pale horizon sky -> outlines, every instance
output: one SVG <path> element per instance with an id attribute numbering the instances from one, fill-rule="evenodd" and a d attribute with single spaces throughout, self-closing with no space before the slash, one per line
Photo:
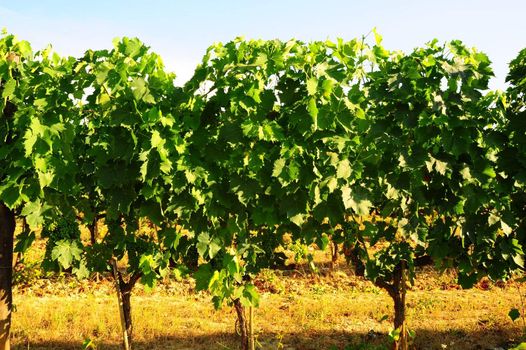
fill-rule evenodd
<path id="1" fill-rule="evenodd" d="M 87 49 L 111 48 L 113 38 L 122 36 L 137 37 L 161 55 L 166 66 L 177 74 L 177 83 L 181 84 L 188 80 L 208 47 L 214 42 L 231 40 L 236 37 L 288 40 L 294 38 L 306 41 L 342 38 L 348 40 L 366 34 L 374 27 L 382 34 L 386 48 L 409 51 L 435 38 L 444 41 L 458 39 L 490 55 L 496 77 L 491 83 L 491 88 L 505 88 L 504 80 L 508 70 L 508 64 L 526 44 L 526 0 L 444 0 L 440 1 L 412 0 L 343 1 L 335 0 L 316 1 L 312 0 L 269 0 L 256 2 L 237 0 L 170 1 L 108 0 L 75 1 L 57 0 L 26 0 L 10 1 L 0 0 L 0 27 L 31 43 L 34 50 L 42 49 L 50 43 L 59 54 L 79 56 Z"/>

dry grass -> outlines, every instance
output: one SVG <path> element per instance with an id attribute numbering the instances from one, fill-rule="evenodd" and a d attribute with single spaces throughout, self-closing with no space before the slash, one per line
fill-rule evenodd
<path id="1" fill-rule="evenodd" d="M 256 310 L 257 339 L 262 349 L 328 349 L 332 346 L 342 349 L 347 344 L 385 344 L 392 320 L 392 303 L 386 293 L 367 282 L 355 277 L 343 265 L 332 271 L 322 269 L 321 273 L 314 275 L 304 270 L 265 272 L 255 281 L 262 293 L 260 309 Z M 512 323 L 507 314 L 510 308 L 519 305 L 519 296 L 513 285 L 495 286 L 486 282 L 471 290 L 459 290 L 455 284 L 453 274 L 438 275 L 431 271 L 422 271 L 418 279 L 418 283 L 408 295 L 408 317 L 410 328 L 416 331 L 415 349 L 492 349 L 519 340 L 521 329 L 519 322 Z M 58 278 L 54 280 L 39 279 L 30 285 L 22 285 L 15 290 L 16 312 L 14 316 L 13 341 L 16 349 L 80 349 L 83 341 L 89 337 L 101 349 L 119 349 L 120 334 L 119 315 L 111 281 L 75 281 L 68 278 Z M 229 306 L 215 312 L 207 294 L 194 294 L 192 281 L 172 282 L 163 283 L 150 295 L 138 287 L 132 300 L 134 325 L 135 349 L 239 349 L 234 331 L 235 314 Z"/>

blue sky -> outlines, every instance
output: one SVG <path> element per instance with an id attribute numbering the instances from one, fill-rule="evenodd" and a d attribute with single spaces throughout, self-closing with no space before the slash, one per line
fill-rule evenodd
<path id="1" fill-rule="evenodd" d="M 374 27 L 384 36 L 384 45 L 391 49 L 400 49 L 408 51 L 434 38 L 441 40 L 459 39 L 487 53 L 492 61 L 496 76 L 491 85 L 495 88 L 504 88 L 508 62 L 515 57 L 519 50 L 526 47 L 526 0 L 442 0 L 438 1 L 412 0 L 341 1 L 337 0 L 267 0 L 263 1 L 219 0 L 183 1 L 171 0 L 105 0 L 78 1 L 70 0 L 20 0 L 12 1 L 0 0 L 0 26 L 32 43 L 34 49 L 44 48 L 50 42 L 60 54 L 79 55 L 85 50 L 111 47 L 112 38 L 119 36 L 137 36 L 162 56 L 167 67 L 177 74 L 179 84 L 188 79 L 208 46 L 214 42 L 230 40 L 239 35 L 247 38 L 319 40 L 338 38 L 351 39 L 367 33 Z"/>

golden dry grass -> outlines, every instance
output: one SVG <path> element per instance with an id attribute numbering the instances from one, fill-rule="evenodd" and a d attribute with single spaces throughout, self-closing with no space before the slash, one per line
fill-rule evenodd
<path id="1" fill-rule="evenodd" d="M 259 345 L 263 349 L 328 349 L 333 345 L 342 350 L 345 344 L 371 343 L 376 344 L 386 343 L 386 335 L 392 323 L 392 303 L 386 293 L 367 282 L 353 277 L 344 266 L 332 271 L 324 271 L 316 275 L 303 271 L 266 271 L 256 282 L 262 293 L 260 308 L 256 312 L 256 328 Z M 512 323 L 507 314 L 510 308 L 519 305 L 519 295 L 513 285 L 494 286 L 485 282 L 471 290 L 458 290 L 452 274 L 439 275 L 430 271 L 424 271 L 419 275 L 418 283 L 408 295 L 408 317 L 410 328 L 416 331 L 415 349 L 493 349 L 519 340 L 521 333 L 520 322 Z M 120 325 L 116 299 L 110 280 L 77 282 L 68 278 L 59 278 L 55 280 L 43 279 L 15 289 L 16 312 L 13 319 L 13 341 L 16 349 L 80 349 L 84 339 L 91 338 L 99 349 L 119 349 Z M 138 286 L 132 299 L 135 343 L 134 349 L 203 349 L 238 349 L 234 328 L 235 314 L 228 306 L 218 311 L 214 310 L 208 296 L 202 293 L 194 294 L 192 281 L 162 283 L 151 295 Z"/>
<path id="2" fill-rule="evenodd" d="M 256 312 L 256 330 L 259 349 L 277 349 L 290 350 L 343 348 L 348 344 L 387 344 L 387 335 L 392 325 L 392 303 L 387 294 L 370 283 L 354 276 L 342 260 L 335 269 L 328 269 L 330 259 L 326 253 L 315 251 L 315 260 L 321 271 L 313 275 L 304 265 L 298 265 L 296 270 L 284 271 L 263 271 L 255 282 L 261 294 L 260 308 Z M 14 292 L 16 311 L 13 317 L 13 339 L 14 349 L 52 350 L 81 349 L 84 339 L 92 339 L 99 349 L 120 349 L 120 327 L 116 296 L 113 289 L 113 282 L 107 277 L 79 281 L 62 275 L 44 278 L 38 268 L 23 270 Z M 409 327 L 416 332 L 415 349 L 493 349 L 520 341 L 522 334 L 521 321 L 512 322 L 507 315 L 510 308 L 520 306 L 520 300 L 516 285 L 512 283 L 495 285 L 483 280 L 475 289 L 461 290 L 455 282 L 454 272 L 439 274 L 430 269 L 419 271 L 415 286 L 407 293 Z M 152 293 L 147 293 L 138 285 L 132 297 L 135 349 L 184 350 L 239 349 L 234 329 L 235 313 L 227 306 L 218 311 L 214 310 L 209 296 L 203 293 L 195 294 L 192 280 L 172 281 L 161 283 Z M 44 251 L 44 241 L 37 240 L 26 256 L 26 261 L 39 261 Z"/>

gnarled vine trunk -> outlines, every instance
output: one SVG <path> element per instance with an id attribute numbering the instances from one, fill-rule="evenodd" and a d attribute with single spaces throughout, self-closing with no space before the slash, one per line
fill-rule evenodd
<path id="1" fill-rule="evenodd" d="M 132 288 L 130 287 L 125 287 L 121 289 L 122 299 L 122 304 L 124 316 L 125 326 L 129 339 L 130 344 L 131 344 L 133 336 L 133 330 L 131 307 L 131 292 Z"/>
<path id="2" fill-rule="evenodd" d="M 141 273 L 136 273 L 131 276 L 128 282 L 125 281 L 122 275 L 118 270 L 116 261 L 113 258 L 111 262 L 112 265 L 118 299 L 120 316 L 123 335 L 123 346 L 124 350 L 131 350 L 132 346 L 133 328 L 131 308 L 131 293 L 136 283 L 141 277 Z"/>
<path id="3" fill-rule="evenodd" d="M 91 224 L 88 225 L 88 227 L 90 234 L 90 242 L 92 246 L 96 244 L 96 240 L 98 235 L 98 219 L 96 216 L 91 223 Z"/>
<path id="4" fill-rule="evenodd" d="M 10 335 L 12 304 L 12 278 L 13 250 L 14 234 L 16 223 L 14 214 L 4 203 L 0 202 L 0 350 L 10 350 Z"/>
<path id="5" fill-rule="evenodd" d="M 237 329 L 241 338 L 241 344 L 242 350 L 250 350 L 249 343 L 249 328 L 245 314 L 244 307 L 239 299 L 235 299 L 233 302 L 237 315 Z"/>
<path id="6" fill-rule="evenodd" d="M 394 304 L 395 317 L 394 318 L 394 328 L 399 331 L 399 339 L 393 343 L 393 350 L 408 350 L 408 335 L 405 322 L 406 320 L 406 265 L 404 260 L 395 268 L 393 275 L 393 283 L 387 291 L 393 300 Z"/>
<path id="7" fill-rule="evenodd" d="M 7 207 L 4 202 L 0 202 L 0 350 L 10 350 L 10 336 L 12 305 L 12 286 L 13 264 L 14 234 L 16 226 L 16 220 L 14 212 Z M 5 106 L 2 112 L 3 116 L 7 119 L 13 118 L 16 111 L 16 106 L 7 100 Z M 9 61 L 19 61 L 19 56 L 11 52 L 6 59 Z M 12 142 L 12 136 L 9 132 L 5 141 L 8 143 Z"/>
<path id="8" fill-rule="evenodd" d="M 407 261 L 401 261 L 395 268 L 391 277 L 391 281 L 383 279 L 378 279 L 374 281 L 375 285 L 386 290 L 389 295 L 393 299 L 394 305 L 394 328 L 399 331 L 399 335 L 398 340 L 393 343 L 393 350 L 408 350 L 408 331 L 406 325 L 406 305 Z M 365 275 L 365 266 L 360 258 L 358 246 L 345 248 L 346 255 L 354 266 L 355 274 L 364 278 Z M 432 264 L 432 259 L 428 256 L 423 256 L 415 259 L 412 263 L 416 266 L 423 266 Z"/>
<path id="9" fill-rule="evenodd" d="M 338 244 L 333 241 L 331 243 L 331 269 L 333 269 L 336 267 L 338 259 L 339 252 L 339 248 Z"/>

